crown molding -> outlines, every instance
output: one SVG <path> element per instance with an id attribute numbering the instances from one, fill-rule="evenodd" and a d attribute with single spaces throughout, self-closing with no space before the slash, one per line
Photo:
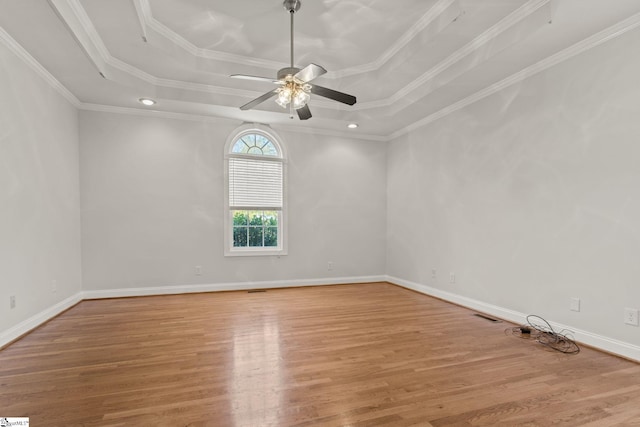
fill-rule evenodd
<path id="1" fill-rule="evenodd" d="M 136 10 L 136 13 L 140 27 L 142 40 L 146 43 L 148 40 L 147 28 L 145 16 L 151 15 L 150 7 L 147 0 L 132 0 L 133 3 Z"/>
<path id="2" fill-rule="evenodd" d="M 456 11 L 455 17 L 447 25 L 456 20 L 463 14 L 462 9 L 459 4 L 459 0 L 440 0 L 431 8 L 388 49 L 384 52 L 375 60 L 369 63 L 336 71 L 330 71 L 327 75 L 328 78 L 341 78 L 365 73 L 375 71 L 381 68 L 411 42 L 417 36 L 428 27 L 444 16 L 445 12 L 451 8 Z"/>
<path id="3" fill-rule="evenodd" d="M 397 92 L 389 98 L 390 104 L 394 104 L 406 97 L 412 92 L 425 85 L 473 53 L 479 51 L 515 25 L 521 22 L 526 18 L 531 16 L 543 7 L 548 6 L 555 0 L 531 0 L 498 22 L 480 35 L 412 82 Z M 437 85 L 430 85 L 429 94 L 438 87 Z M 520 35 L 521 39 L 527 36 L 527 32 L 523 32 L 526 34 Z M 551 18 L 550 14 L 544 22 L 548 22 Z M 468 69 L 474 68 L 477 64 L 472 64 Z M 520 40 L 512 40 L 511 43 L 515 42 Z M 538 29 L 537 25 L 533 26 Z"/>
<path id="4" fill-rule="evenodd" d="M 127 115 L 179 120 L 186 121 L 216 123 L 224 123 L 237 120 L 230 118 L 181 113 L 166 111 L 127 107 L 115 106 L 101 104 L 87 103 L 80 103 L 79 110 L 88 111 L 110 113 Z"/>
<path id="5" fill-rule="evenodd" d="M 388 140 L 392 140 L 417 129 L 423 127 L 452 113 L 462 109 L 474 103 L 550 68 L 571 58 L 618 37 L 630 31 L 640 27 L 640 12 L 626 19 L 544 59 L 463 99 L 440 110 L 393 133 L 388 136 Z"/>
<path id="6" fill-rule="evenodd" d="M 220 95 L 241 96 L 249 98 L 260 96 L 262 92 L 231 88 L 199 83 L 189 82 L 177 80 L 161 78 L 157 77 L 116 58 L 111 58 L 109 63 L 114 68 L 141 80 L 151 85 L 161 87 L 216 94 Z M 118 80 L 116 76 L 113 80 Z"/>
<path id="7" fill-rule="evenodd" d="M 101 38 L 83 6 L 81 4 L 79 0 L 66 0 L 71 10 L 75 15 L 82 27 L 94 46 L 98 51 L 103 60 L 107 61 L 112 58 L 112 56 Z"/>
<path id="8" fill-rule="evenodd" d="M 296 125 L 288 125 L 270 124 L 271 127 L 281 132 L 292 132 L 304 134 L 320 135 L 324 136 L 337 137 L 351 140 L 355 139 L 376 142 L 387 142 L 389 141 L 387 137 L 383 136 L 368 134 L 364 134 L 352 131 L 339 131 L 321 128 L 313 128 Z M 345 126 L 346 128 L 346 121 Z"/>
<path id="9" fill-rule="evenodd" d="M 112 56 L 78 0 L 48 0 L 56 4 L 63 3 L 58 8 L 58 13 L 86 52 L 98 51 L 100 59 L 95 58 L 95 55 L 87 54 L 96 67 L 106 78 L 129 85 L 129 78 L 113 70 L 120 71 L 151 85 L 179 89 L 233 96 L 238 95 L 253 98 L 262 95 L 259 92 L 225 88 L 218 86 L 159 78 L 138 68 Z M 360 111 L 378 108 L 387 108 L 397 104 L 404 104 L 410 94 L 442 75 L 473 52 L 481 49 L 501 34 L 539 9 L 556 0 L 531 0 L 490 28 L 482 34 L 388 98 L 361 103 L 348 107 L 339 104 L 332 108 L 345 111 Z M 193 55 L 207 57 L 204 49 L 198 48 L 153 18 L 148 0 L 132 0 L 140 22 L 177 45 Z M 385 63 L 445 11 L 452 7 L 457 7 L 457 0 L 441 0 L 426 13 L 393 47 L 380 57 L 378 61 Z M 242 56 L 216 53 L 210 59 L 275 68 L 283 66 L 281 63 L 251 59 Z M 79 22 L 84 34 L 75 34 L 77 26 L 69 22 L 74 18 Z M 69 10 L 73 13 L 72 17 L 67 16 L 63 7 L 65 3 L 69 5 Z M 319 102 L 317 107 L 329 109 L 329 103 Z M 439 87 L 433 84 L 422 97 Z M 407 106 L 399 105 L 396 112 Z"/>
<path id="10" fill-rule="evenodd" d="M 103 77 L 107 78 L 108 59 L 110 59 L 110 55 L 106 47 L 97 33 L 91 21 L 88 17 L 81 4 L 74 0 L 48 0 L 49 5 L 78 44 L 87 58 Z"/>
<path id="11" fill-rule="evenodd" d="M 260 59 L 200 48 L 163 24 L 154 17 L 148 0 L 132 0 L 142 28 L 142 38 L 148 40 L 147 31 L 151 29 L 192 55 L 203 58 L 228 62 L 248 66 L 255 66 L 275 70 L 288 66 L 289 64 L 282 62 Z M 448 10 L 453 7 L 458 11 L 455 19 L 463 12 L 459 4 L 459 0 L 440 0 L 431 8 L 407 31 L 389 48 L 375 60 L 369 63 L 341 70 L 332 71 L 326 74 L 325 78 L 332 79 L 355 75 L 377 70 L 384 65 L 426 28 L 433 23 Z"/>
<path id="12" fill-rule="evenodd" d="M 361 110 L 390 107 L 395 104 L 402 103 L 407 97 L 420 88 L 428 85 L 428 89 L 420 94 L 422 98 L 462 73 L 478 65 L 475 61 L 465 68 L 455 73 L 448 73 L 451 69 L 473 53 L 481 51 L 486 46 L 494 42 L 498 37 L 542 8 L 549 5 L 556 0 L 531 0 L 498 22 L 468 43 L 456 51 L 414 80 L 406 85 L 388 98 L 358 104 L 352 109 Z M 439 79 L 437 84 L 427 85 L 446 73 L 447 77 Z M 523 32 L 520 37 L 524 37 L 529 33 Z M 511 43 L 516 42 L 515 38 Z M 404 107 L 400 106 L 398 110 Z"/>
<path id="13" fill-rule="evenodd" d="M 262 95 L 264 92 L 226 87 L 212 85 L 201 83 L 188 82 L 180 80 L 167 79 L 157 77 L 116 58 L 111 58 L 108 63 L 115 69 L 123 72 L 155 87 L 181 90 L 220 95 L 244 97 L 248 99 L 252 99 Z M 321 108 L 340 108 L 346 110 L 346 108 L 339 105 L 334 105 L 326 101 L 314 101 L 314 106 Z M 120 77 L 115 73 L 109 73 L 111 80 L 118 81 L 124 83 Z"/>
<path id="14" fill-rule="evenodd" d="M 193 56 L 243 65 L 262 67 L 276 70 L 289 65 L 275 61 L 254 58 L 207 49 L 199 48 L 192 43 L 163 24 L 154 17 L 148 0 L 132 0 L 134 4 L 137 15 L 143 29 L 144 37 L 148 39 L 146 35 L 149 29 L 164 37 Z"/>
<path id="15" fill-rule="evenodd" d="M 465 98 L 402 128 L 386 136 L 374 135 L 364 135 L 353 133 L 314 129 L 313 132 L 330 136 L 336 136 L 377 141 L 391 141 L 412 131 L 416 130 L 517 83 L 564 61 L 618 37 L 630 31 L 640 27 L 640 12 L 575 44 Z M 71 104 L 81 110 L 111 112 L 125 114 L 171 118 L 183 120 L 206 121 L 235 120 L 231 118 L 226 119 L 182 113 L 159 112 L 130 108 L 83 103 L 50 73 L 0 26 L 0 42 L 32 69 Z M 282 129 L 308 133 L 310 129 L 297 126 L 283 126 Z M 184 88 L 183 83 L 169 80 L 159 82 L 168 85 L 174 84 L 180 88 Z M 196 90 L 210 90 L 216 93 L 217 88 L 206 85 Z M 255 92 L 245 91 L 244 95 L 253 96 Z M 234 94 L 239 93 L 233 89 Z"/>
<path id="16" fill-rule="evenodd" d="M 6 47 L 29 67 L 72 105 L 78 109 L 81 104 L 81 102 L 61 83 L 50 73 L 30 54 L 0 26 L 0 40 Z"/>
<path id="17" fill-rule="evenodd" d="M 89 59 L 103 76 L 107 79 L 130 86 L 132 77 L 152 86 L 231 96 L 240 96 L 249 99 L 261 96 L 262 92 L 225 87 L 170 79 L 160 78 L 112 56 L 80 2 L 76 0 L 49 0 L 57 14 L 66 25 Z M 148 9 L 148 0 L 133 0 L 139 9 L 143 11 Z M 320 102 L 315 104 L 321 108 L 329 108 L 329 102 Z"/>
<path id="18" fill-rule="evenodd" d="M 137 108 L 115 106 L 87 103 L 80 103 L 78 110 L 148 117 L 179 120 L 196 122 L 217 123 L 242 122 L 240 118 L 233 118 L 194 114 L 190 113 L 179 113 L 166 111 Z M 350 131 L 338 131 L 334 130 L 276 123 L 264 123 L 277 130 L 283 132 L 290 132 L 337 137 L 354 140 L 355 139 L 378 142 L 387 142 L 388 138 L 384 136 L 366 134 Z"/>
<path id="19" fill-rule="evenodd" d="M 79 0 L 49 0 L 60 18 L 67 26 L 96 68 L 108 79 L 125 84 L 129 83 L 120 74 L 113 71 L 120 71 L 151 85 L 164 87 L 225 95 L 252 97 L 260 96 L 260 92 L 223 87 L 198 83 L 159 78 L 128 63 L 112 56 L 86 13 Z M 133 0 L 136 4 L 140 3 L 144 6 L 146 0 Z M 98 58 L 89 52 L 96 52 L 100 54 Z"/>

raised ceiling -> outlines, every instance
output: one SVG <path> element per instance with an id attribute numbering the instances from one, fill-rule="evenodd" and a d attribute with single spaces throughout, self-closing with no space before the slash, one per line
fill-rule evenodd
<path id="1" fill-rule="evenodd" d="M 318 132 L 344 133 L 357 137 L 387 140 L 433 120 L 640 25 L 640 0 L 302 0 L 302 7 L 295 17 L 295 62 L 299 68 L 314 62 L 330 71 L 317 80 L 318 84 L 355 95 L 359 102 L 351 107 L 314 96 L 309 103 L 314 117 L 306 122 L 290 119 L 287 112 L 269 100 L 252 111 L 239 111 L 240 106 L 272 88 L 268 83 L 231 79 L 228 75 L 237 73 L 272 77 L 289 62 L 289 17 L 280 0 L 0 0 L 0 40 L 25 56 L 80 108 L 107 111 L 138 112 L 149 110 L 136 101 L 143 96 L 156 99 L 155 114 L 178 117 L 216 117 L 309 129 Z M 361 125 L 353 132 L 345 128 L 350 121 Z"/>

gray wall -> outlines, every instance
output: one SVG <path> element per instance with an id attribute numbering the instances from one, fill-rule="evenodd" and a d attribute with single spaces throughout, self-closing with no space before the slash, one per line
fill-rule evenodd
<path id="1" fill-rule="evenodd" d="M 10 329 L 77 294 L 81 289 L 80 216 L 79 207 L 78 125 L 77 111 L 45 81 L 4 45 L 0 42 L 0 314 L 0 343 L 15 337 Z M 16 307 L 10 310 L 9 297 L 16 296 Z M 55 293 L 51 287 L 54 280 L 57 282 Z"/>
<path id="2" fill-rule="evenodd" d="M 535 313 L 554 321 L 609 338 L 640 345 L 640 329 L 622 324 L 624 307 L 640 307 L 640 113 L 638 77 L 640 73 L 640 30 L 634 30 L 416 131 L 396 139 L 388 146 L 388 275 L 521 313 Z M 569 311 L 571 297 L 581 298 L 582 312 Z M 455 284 L 449 283 L 449 272 L 456 272 Z"/>
<path id="3" fill-rule="evenodd" d="M 354 140 L 325 136 L 279 131 L 288 154 L 288 213 L 289 255 L 278 257 L 224 257 L 223 252 L 224 178 L 224 143 L 239 123 L 223 120 L 211 122 L 164 119 L 82 111 L 80 115 L 83 267 L 83 282 L 85 290 L 123 289 L 168 286 L 313 279 L 332 281 L 334 277 L 358 277 L 385 274 L 386 216 L 386 143 Z M 195 276 L 195 266 L 202 266 L 202 276 Z M 335 262 L 333 271 L 327 271 L 328 260 Z"/>

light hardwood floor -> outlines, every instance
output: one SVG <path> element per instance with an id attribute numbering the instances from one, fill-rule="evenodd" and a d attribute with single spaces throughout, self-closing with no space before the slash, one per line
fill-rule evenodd
<path id="1" fill-rule="evenodd" d="M 495 323 L 473 316 L 469 310 L 385 283 L 273 290 L 258 293 L 234 292 L 85 301 L 0 352 L 0 416 L 28 416 L 33 426 L 297 426 L 617 426 L 640 425 L 640 365 L 586 348 L 574 356 L 554 352 L 536 343 L 505 335 L 509 323 Z"/>

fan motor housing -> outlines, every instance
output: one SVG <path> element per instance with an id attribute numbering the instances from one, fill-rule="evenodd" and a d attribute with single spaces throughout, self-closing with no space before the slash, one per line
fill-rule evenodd
<path id="1" fill-rule="evenodd" d="M 282 81 L 286 80 L 286 77 L 290 75 L 291 76 L 293 76 L 297 74 L 300 70 L 299 68 L 293 67 L 287 67 L 279 70 L 277 74 L 277 79 Z"/>

